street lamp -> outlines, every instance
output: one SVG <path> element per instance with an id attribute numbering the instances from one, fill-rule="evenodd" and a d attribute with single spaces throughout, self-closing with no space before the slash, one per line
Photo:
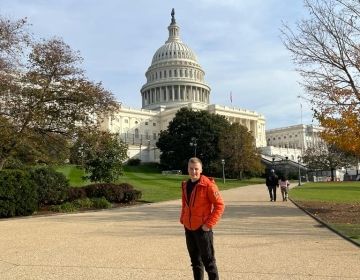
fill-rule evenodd
<path id="1" fill-rule="evenodd" d="M 274 163 L 275 161 L 275 157 L 272 157 L 272 168 L 275 172 L 275 167 Z"/>
<path id="2" fill-rule="evenodd" d="M 194 157 L 196 157 L 197 143 L 197 139 L 194 137 L 192 137 L 191 140 L 191 142 L 189 143 L 191 147 L 194 147 Z"/>
<path id="3" fill-rule="evenodd" d="M 142 149 L 142 139 L 140 140 L 139 149 L 139 156 L 140 162 L 142 159 L 142 153 L 141 155 Z"/>
<path id="4" fill-rule="evenodd" d="M 298 186 L 301 186 L 301 175 L 300 166 L 301 156 L 300 155 L 297 157 L 298 161 Z"/>
<path id="5" fill-rule="evenodd" d="M 221 161 L 222 165 L 223 177 L 223 182 L 225 185 L 225 170 L 224 172 L 225 161 L 223 158 Z"/>

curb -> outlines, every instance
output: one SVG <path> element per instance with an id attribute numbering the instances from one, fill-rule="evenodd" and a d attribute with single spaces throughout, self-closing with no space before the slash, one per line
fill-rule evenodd
<path id="1" fill-rule="evenodd" d="M 293 200 L 290 197 L 289 199 L 290 201 L 300 209 L 315 220 L 330 230 L 344 239 L 348 241 L 354 245 L 360 248 L 360 244 L 356 242 L 350 238 L 346 236 L 328 224 L 326 223 L 318 217 L 314 215 L 298 204 Z"/>

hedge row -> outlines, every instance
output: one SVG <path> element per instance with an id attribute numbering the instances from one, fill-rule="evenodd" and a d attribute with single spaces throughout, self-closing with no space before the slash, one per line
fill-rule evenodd
<path id="1" fill-rule="evenodd" d="M 128 203 L 140 199 L 142 195 L 141 191 L 135 190 L 132 185 L 125 183 L 118 184 L 104 183 L 97 184 L 93 184 L 82 187 L 74 187 L 70 188 L 68 193 L 69 195 L 68 201 L 72 201 L 77 199 L 81 199 L 87 197 L 94 198 L 98 198 L 105 197 L 109 202 L 122 203 Z"/>
<path id="2" fill-rule="evenodd" d="M 130 185 L 125 183 L 121 184 L 93 184 L 78 188 L 70 187 L 68 181 L 64 175 L 48 167 L 34 169 L 29 171 L 19 170 L 4 170 L 0 171 L 0 217 L 24 216 L 33 214 L 39 207 L 46 205 L 60 205 L 67 202 L 71 202 L 78 199 L 91 198 L 103 198 L 110 202 L 119 203 L 127 203 L 132 202 L 141 198 L 142 193 L 136 190 Z"/>

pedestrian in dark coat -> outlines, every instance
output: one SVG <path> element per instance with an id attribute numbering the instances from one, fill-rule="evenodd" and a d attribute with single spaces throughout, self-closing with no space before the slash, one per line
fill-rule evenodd
<path id="1" fill-rule="evenodd" d="M 277 175 L 276 174 L 274 169 L 272 169 L 271 168 L 270 173 L 266 178 L 266 185 L 268 189 L 270 197 L 270 201 L 276 201 L 276 190 L 279 185 L 279 179 Z"/>

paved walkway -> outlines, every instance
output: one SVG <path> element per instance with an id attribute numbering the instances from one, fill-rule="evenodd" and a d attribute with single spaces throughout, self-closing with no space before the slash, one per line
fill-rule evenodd
<path id="1" fill-rule="evenodd" d="M 27 279 L 129 279 L 133 280 L 162 279 L 193 279 L 184 240 L 183 228 L 178 223 L 180 200 L 162 203 L 86 213 L 0 220 L 0 279 Z M 263 184 L 224 191 L 223 195 L 227 206 L 222 220 L 215 230 L 215 248 L 221 279 L 225 280 L 254 279 L 322 279 L 326 280 L 343 279 L 360 279 L 360 252 L 359 248 L 323 227 L 294 206 L 291 202 L 268 202 L 267 190 Z"/>

